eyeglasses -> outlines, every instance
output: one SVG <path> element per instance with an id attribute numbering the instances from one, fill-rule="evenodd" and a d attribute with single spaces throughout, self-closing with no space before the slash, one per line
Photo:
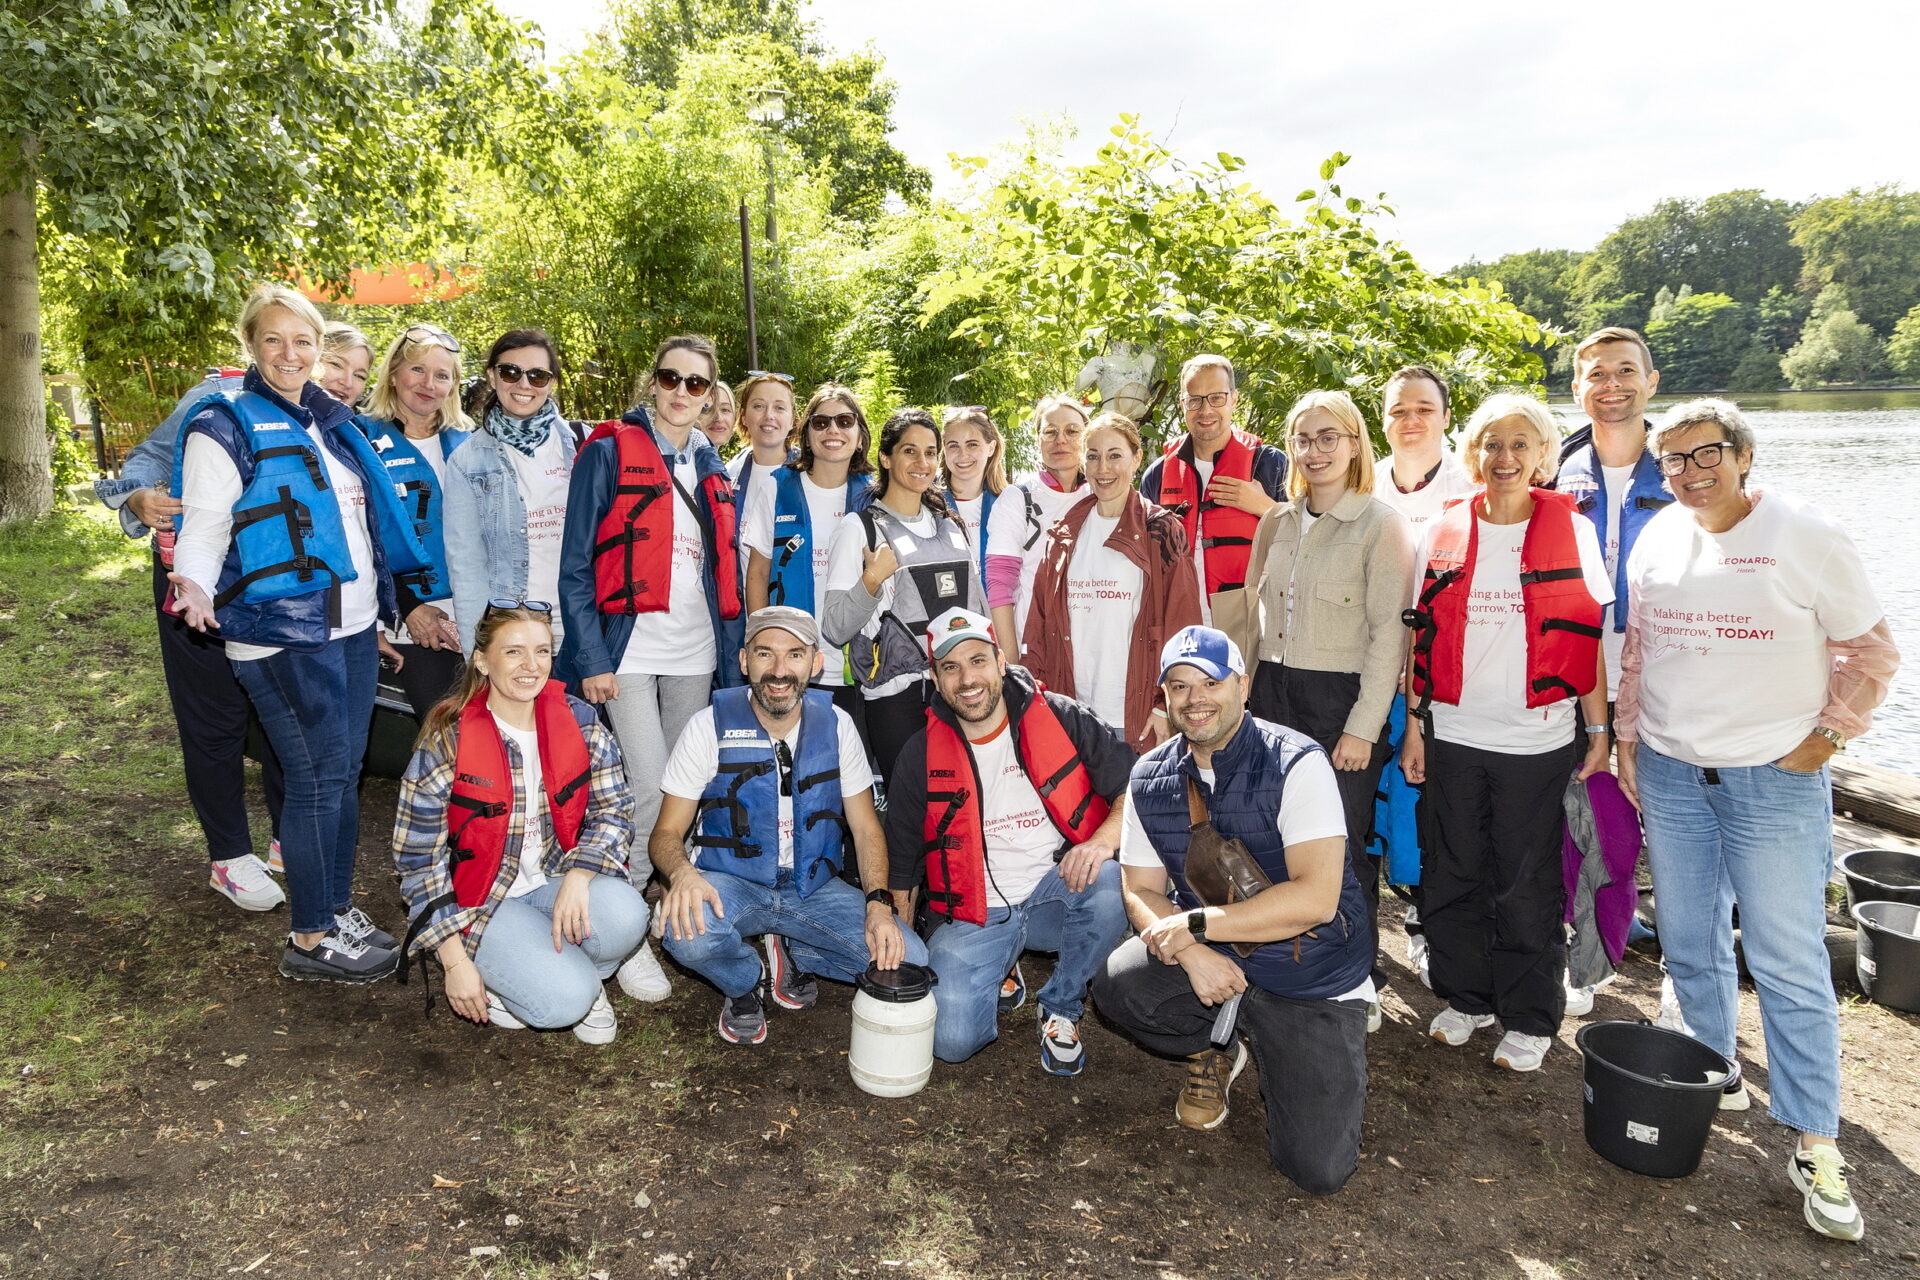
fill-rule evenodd
<path id="1" fill-rule="evenodd" d="M 775 372 L 760 370 L 750 370 L 746 372 L 749 379 L 773 379 L 791 387 L 795 380 L 791 375 Z"/>
<path id="2" fill-rule="evenodd" d="M 1358 438 L 1350 433 L 1324 431 L 1312 436 L 1297 434 L 1292 436 L 1290 441 L 1293 452 L 1303 454 L 1310 450 L 1330 454 L 1336 450 L 1342 440 Z"/>
<path id="3" fill-rule="evenodd" d="M 1656 460 L 1659 470 L 1665 475 L 1671 477 L 1681 475 L 1687 464 L 1690 459 L 1695 467 L 1702 470 L 1715 468 L 1721 463 L 1724 450 L 1736 447 L 1729 440 L 1699 446 L 1690 451 L 1660 455 Z"/>
<path id="4" fill-rule="evenodd" d="M 1205 394 L 1184 396 L 1184 404 L 1188 410 L 1197 410 L 1203 407 L 1218 409 L 1225 407 L 1233 393 L 1229 392 L 1214 392 Z"/>
<path id="5" fill-rule="evenodd" d="M 492 611 L 518 611 L 523 610 L 536 613 L 551 614 L 554 606 L 550 602 L 526 599 L 492 598 L 487 601 L 487 610 Z"/>
<path id="6" fill-rule="evenodd" d="M 654 380 L 665 389 L 671 391 L 684 384 L 688 393 L 694 396 L 701 396 L 714 385 L 712 379 L 699 375 L 684 375 L 673 369 L 661 367 L 654 370 Z"/>
<path id="7" fill-rule="evenodd" d="M 815 414 L 807 420 L 807 428 L 813 430 L 824 430 L 835 425 L 843 430 L 853 430 L 858 426 L 859 420 L 856 414 L 849 412 L 835 414 Z"/>
<path id="8" fill-rule="evenodd" d="M 437 326 L 422 323 L 412 326 L 405 330 L 403 335 L 409 342 L 422 343 L 437 342 L 452 353 L 459 354 L 462 349 L 461 344 L 445 330 Z"/>
<path id="9" fill-rule="evenodd" d="M 502 362 L 494 365 L 493 370 L 501 381 L 511 384 L 516 384 L 524 379 L 533 388 L 545 388 L 556 378 L 554 371 L 542 368 L 524 369 L 514 364 Z"/>

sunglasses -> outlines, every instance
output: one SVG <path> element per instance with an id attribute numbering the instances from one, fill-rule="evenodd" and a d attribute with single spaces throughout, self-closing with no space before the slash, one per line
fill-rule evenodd
<path id="1" fill-rule="evenodd" d="M 835 414 L 817 414 L 808 419 L 807 428 L 814 430 L 824 430 L 831 426 L 837 426 L 843 430 L 853 430 L 858 426 L 859 420 L 856 414 L 849 412 Z"/>
<path id="2" fill-rule="evenodd" d="M 527 384 L 535 388 L 543 388 L 549 385 L 556 376 L 554 371 L 542 368 L 526 369 L 514 364 L 502 362 L 494 365 L 493 370 L 504 383 L 517 384 L 524 379 Z"/>
<path id="3" fill-rule="evenodd" d="M 660 386 L 669 391 L 675 390 L 684 384 L 688 394 L 695 396 L 701 396 L 714 385 L 712 379 L 699 375 L 684 375 L 670 368 L 661 367 L 654 370 L 654 379 Z"/>
<path id="4" fill-rule="evenodd" d="M 492 598 L 487 601 L 488 611 L 516 611 L 523 610 L 536 613 L 551 614 L 554 606 L 550 602 L 526 599 Z"/>
<path id="5" fill-rule="evenodd" d="M 461 344 L 445 330 L 431 324 L 417 324 L 406 329 L 403 335 L 409 342 L 420 343 L 436 342 L 443 346 L 451 353 L 458 354 L 462 351 Z"/>
<path id="6" fill-rule="evenodd" d="M 760 370 L 748 370 L 747 374 L 748 378 L 753 379 L 763 378 L 776 380 L 791 387 L 794 383 L 794 378 L 790 375 L 776 372 Z"/>

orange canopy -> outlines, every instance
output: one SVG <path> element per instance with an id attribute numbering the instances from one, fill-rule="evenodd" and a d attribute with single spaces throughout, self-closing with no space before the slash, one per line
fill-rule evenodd
<path id="1" fill-rule="evenodd" d="M 402 305 L 451 299 L 469 291 L 477 285 L 478 268 L 470 265 L 449 267 L 426 263 L 403 263 L 352 271 L 344 296 L 337 294 L 332 287 L 309 279 L 302 279 L 300 290 L 310 300 L 353 305 Z"/>

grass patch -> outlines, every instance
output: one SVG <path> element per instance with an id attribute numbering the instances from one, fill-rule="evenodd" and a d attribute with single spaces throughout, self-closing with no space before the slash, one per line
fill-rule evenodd
<path id="1" fill-rule="evenodd" d="M 82 981 L 54 971 L 39 961 L 13 961 L 0 971 L 0 1094 L 11 1111 L 46 1112 L 93 1101 L 125 1083 L 131 1072 L 160 1050 L 173 1022 L 191 1013 L 162 1016 L 119 1001 L 102 983 Z"/>

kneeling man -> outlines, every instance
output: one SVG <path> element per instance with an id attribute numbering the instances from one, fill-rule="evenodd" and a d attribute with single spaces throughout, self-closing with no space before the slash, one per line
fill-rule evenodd
<path id="1" fill-rule="evenodd" d="M 1345 823 L 1338 787 L 1326 752 L 1308 737 L 1245 714 L 1246 670 L 1237 646 L 1218 630 L 1191 625 L 1174 636 L 1163 650 L 1160 676 L 1174 737 L 1145 754 L 1133 768 L 1121 846 L 1128 914 L 1139 934 L 1115 950 L 1094 982 L 1094 998 L 1105 1015 L 1150 1050 L 1188 1059 L 1188 1078 L 1175 1109 L 1181 1125 L 1210 1130 L 1226 1120 L 1230 1086 L 1246 1064 L 1251 1043 L 1267 1105 L 1270 1161 L 1310 1194 L 1338 1192 L 1356 1167 L 1364 1107 L 1367 1004 L 1373 999 L 1371 934 L 1361 890 L 1344 856 Z M 1227 906 L 1204 906 L 1184 877 L 1190 830 L 1202 815 L 1219 836 L 1244 843 L 1271 886 Z M 1223 1004 L 1238 994 L 1237 1029 L 1213 1037 Z M 1233 944 L 1259 944 L 1242 957 Z"/>

